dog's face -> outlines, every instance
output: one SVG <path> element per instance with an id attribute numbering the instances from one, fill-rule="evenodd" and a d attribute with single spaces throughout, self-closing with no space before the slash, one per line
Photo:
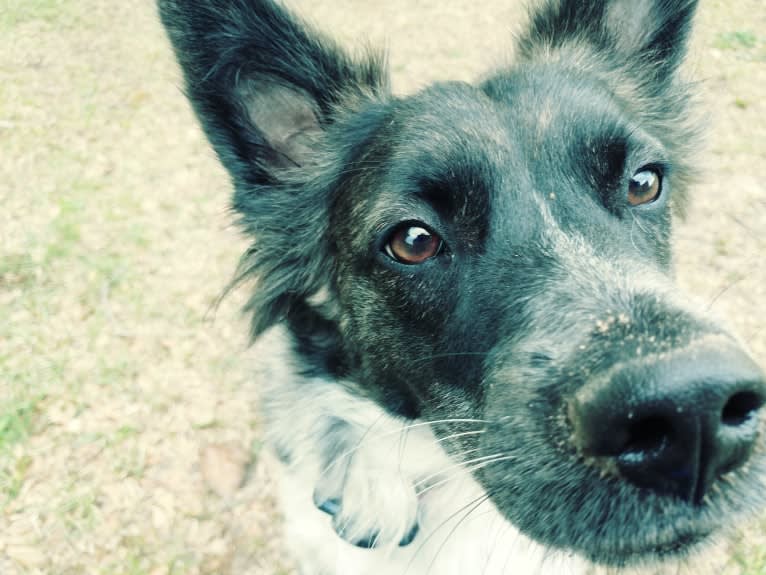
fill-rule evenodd
<path id="1" fill-rule="evenodd" d="M 312 368 L 354 383 L 356 392 L 375 400 L 393 414 L 429 421 L 455 459 L 482 462 L 473 472 L 502 513 L 523 532 L 546 545 L 576 551 L 599 563 L 621 565 L 686 553 L 760 504 L 758 493 L 765 460 L 757 444 L 766 387 L 763 376 L 731 336 L 687 304 L 672 288 L 670 265 L 671 210 L 680 210 L 689 174 L 694 130 L 688 126 L 687 93 L 676 73 L 696 3 L 686 0 L 549 1 L 535 13 L 519 44 L 520 62 L 476 85 L 441 83 L 405 99 L 390 96 L 379 61 L 354 62 L 318 39 L 272 2 L 238 0 L 160 1 L 161 11 L 186 75 L 189 95 L 236 187 L 234 205 L 256 243 L 243 260 L 242 275 L 260 281 L 251 303 L 256 334 L 275 322 L 286 321 L 299 343 L 299 352 Z M 481 421 L 481 434 L 459 434 L 468 420 Z"/>

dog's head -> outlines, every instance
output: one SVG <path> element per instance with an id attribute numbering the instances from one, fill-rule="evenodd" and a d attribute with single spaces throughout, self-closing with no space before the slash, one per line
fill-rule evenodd
<path id="1" fill-rule="evenodd" d="M 685 553 L 759 505 L 764 458 L 759 446 L 760 410 L 766 397 L 765 378 L 732 336 L 676 295 L 671 276 L 671 213 L 682 208 L 696 133 L 687 113 L 689 95 L 678 73 L 696 3 L 691 0 L 550 0 L 535 11 L 518 43 L 518 63 L 475 85 L 443 82 L 404 99 L 390 95 L 382 57 L 352 59 L 269 0 L 160 0 L 161 13 L 185 73 L 188 96 L 235 186 L 234 207 L 255 243 L 243 259 L 240 276 L 258 278 L 250 304 L 255 335 L 276 322 L 288 323 L 312 368 L 355 382 L 356 392 L 374 399 L 393 414 L 433 421 L 436 435 L 454 434 L 456 420 L 482 420 L 484 432 L 444 442 L 459 460 L 466 452 L 486 463 L 474 472 L 502 513 L 525 533 L 546 545 L 576 551 L 600 563 L 621 565 Z"/>

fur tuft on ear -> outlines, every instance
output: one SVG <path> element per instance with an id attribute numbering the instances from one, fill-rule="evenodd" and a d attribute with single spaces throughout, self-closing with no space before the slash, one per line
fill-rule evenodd
<path id="1" fill-rule="evenodd" d="M 335 184 L 339 155 L 352 153 L 345 142 L 324 144 L 343 109 L 383 100 L 389 95 L 385 60 L 381 55 L 369 53 L 357 60 L 350 57 L 271 0 L 158 0 L 159 11 L 184 75 L 186 92 L 205 132 L 233 181 L 235 189 L 233 206 L 246 233 L 254 238 L 254 244 L 243 257 L 233 285 L 252 278 L 258 283 L 247 309 L 252 312 L 254 336 L 289 314 L 294 307 L 328 285 L 331 268 L 327 238 L 329 195 Z"/>
<path id="2" fill-rule="evenodd" d="M 687 39 L 698 0 L 547 0 L 531 14 L 528 30 L 519 40 L 519 47 L 523 58 L 532 59 L 540 53 L 575 47 L 583 42 L 618 66 L 626 67 L 639 66 L 642 73 L 654 72 L 656 80 L 668 81 L 685 55 Z"/>

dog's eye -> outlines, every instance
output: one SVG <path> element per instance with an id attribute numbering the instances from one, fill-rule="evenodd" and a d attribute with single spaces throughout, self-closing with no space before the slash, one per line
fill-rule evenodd
<path id="1" fill-rule="evenodd" d="M 442 247 L 442 240 L 438 235 L 419 224 L 403 224 L 393 232 L 384 248 L 386 254 L 398 262 L 409 265 L 414 265 L 422 263 L 438 254 Z"/>
<path id="2" fill-rule="evenodd" d="M 628 186 L 628 201 L 631 206 L 637 206 L 647 204 L 656 201 L 660 196 L 662 189 L 662 177 L 659 171 L 653 168 L 643 168 L 632 176 Z"/>

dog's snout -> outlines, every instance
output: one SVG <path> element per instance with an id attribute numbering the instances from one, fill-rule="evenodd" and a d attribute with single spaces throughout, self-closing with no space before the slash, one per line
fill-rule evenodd
<path id="1" fill-rule="evenodd" d="M 635 485 L 700 503 L 718 477 L 742 467 L 750 457 L 759 434 L 761 409 L 766 401 L 766 384 L 763 373 L 745 354 L 731 344 L 715 345 L 709 343 L 693 346 L 660 356 L 644 358 L 617 365 L 606 375 L 583 386 L 569 403 L 569 414 L 578 450 L 603 470 L 615 472 Z"/>

